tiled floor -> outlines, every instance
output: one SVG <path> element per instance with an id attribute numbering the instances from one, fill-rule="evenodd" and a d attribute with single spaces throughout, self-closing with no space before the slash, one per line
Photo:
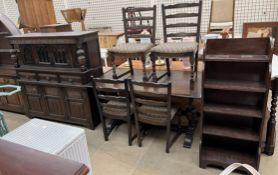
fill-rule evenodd
<path id="1" fill-rule="evenodd" d="M 200 169 L 198 165 L 199 149 L 199 134 L 195 134 L 195 139 L 191 149 L 182 148 L 183 140 L 183 135 L 178 139 L 172 147 L 169 154 L 165 154 L 165 135 L 164 130 L 153 128 L 143 140 L 143 147 L 139 148 L 134 140 L 133 146 L 127 146 L 126 124 L 119 126 L 118 129 L 113 131 L 108 142 L 104 142 L 101 126 L 97 127 L 94 131 L 86 129 L 85 128 L 87 137 L 94 175 L 171 175 L 217 175 L 222 171 L 212 168 L 204 169 Z M 270 157 L 262 155 L 260 167 L 260 171 L 262 175 L 278 175 L 278 153 L 276 152 L 274 156 Z M 3 112 L 8 125 L 11 130 L 21 125 L 29 120 L 28 118 L 22 115 L 7 112 Z"/>

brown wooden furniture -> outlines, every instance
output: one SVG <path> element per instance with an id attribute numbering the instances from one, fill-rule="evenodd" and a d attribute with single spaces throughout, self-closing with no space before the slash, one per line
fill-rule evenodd
<path id="1" fill-rule="evenodd" d="M 52 24 L 56 24 L 57 23 L 55 13 L 53 2 L 52 0 L 16 0 L 17 3 L 20 16 L 20 20 L 22 24 L 23 24 L 27 27 L 29 26 L 37 31 L 39 31 L 40 26 Z M 29 30 L 27 29 L 23 31 L 27 32 Z"/>
<path id="2" fill-rule="evenodd" d="M 267 124 L 267 129 L 265 146 L 264 153 L 266 153 L 268 155 L 272 155 L 274 154 L 276 138 L 276 110 L 277 106 L 278 88 L 278 77 L 274 77 L 271 82 L 272 97 L 271 106 L 270 117 Z"/>
<path id="3" fill-rule="evenodd" d="M 278 54 L 278 22 L 253 22 L 249 23 L 244 23 L 243 26 L 243 32 L 242 37 L 244 38 L 248 37 L 248 34 L 250 31 L 255 33 L 257 31 L 262 28 L 265 29 L 270 28 L 271 30 L 269 35 L 275 38 L 274 49 L 273 53 L 276 54 Z M 259 36 L 262 37 L 264 36 Z M 267 37 L 269 37 L 268 35 Z"/>
<path id="4" fill-rule="evenodd" d="M 72 29 L 71 24 L 50 24 L 52 25 L 48 25 L 40 26 L 40 32 L 44 33 L 55 32 L 67 32 L 72 31 Z"/>
<path id="5" fill-rule="evenodd" d="M 184 113 L 188 120 L 189 120 L 187 130 L 182 130 L 186 135 L 184 145 L 185 147 L 190 148 L 192 144 L 194 132 L 197 125 L 198 119 L 197 111 L 195 107 L 194 102 L 200 102 L 202 98 L 202 68 L 196 73 L 198 74 L 195 81 L 190 83 L 191 75 L 190 71 L 183 71 L 183 63 L 179 61 L 173 61 L 171 65 L 172 75 L 173 76 L 161 78 L 160 83 L 164 83 L 171 82 L 172 84 L 172 92 L 171 94 L 173 103 L 178 103 L 182 108 L 185 112 Z M 119 79 L 121 80 L 128 79 L 139 82 L 142 81 L 142 62 L 138 60 L 133 60 L 132 63 L 134 66 L 134 75 L 127 74 Z M 129 68 L 122 65 L 118 67 L 118 72 L 121 73 L 125 72 Z M 113 74 L 112 70 L 105 73 L 101 78 L 110 78 Z M 165 72 L 166 67 L 161 66 L 161 68 L 156 72 L 161 73 Z M 146 89 L 145 93 L 152 92 L 154 91 L 151 89 Z"/>
<path id="6" fill-rule="evenodd" d="M 152 48 L 150 57 L 151 57 L 153 69 L 152 77 L 154 82 L 156 82 L 162 78 L 166 75 L 170 76 L 171 74 L 170 67 L 169 58 L 186 57 L 190 57 L 191 67 L 191 80 L 195 79 L 197 69 L 198 49 L 198 45 L 200 34 L 201 15 L 202 7 L 202 0 L 197 3 L 184 3 L 166 6 L 162 4 L 163 31 L 164 33 L 164 43 L 160 44 L 157 46 Z M 162 57 L 166 59 L 167 72 L 157 77 L 155 60 L 156 61 L 158 57 Z M 182 38 L 184 37 L 195 37 L 195 41 L 191 42 L 172 43 L 168 42 L 168 38 Z M 185 31 L 176 33 L 172 33 L 174 27 L 175 28 L 186 30 L 186 28 L 195 28 L 191 30 L 195 32 L 189 32 Z M 181 13 L 177 13 L 173 14 L 173 10 L 178 10 L 183 8 L 186 10 L 192 10 L 195 12 L 187 13 L 189 12 Z M 177 23 L 173 23 L 173 19 L 175 21 L 180 21 Z M 191 21 L 194 20 L 194 22 Z"/>
<path id="7" fill-rule="evenodd" d="M 25 113 L 31 118 L 35 117 L 65 122 L 82 125 L 93 129 L 99 122 L 98 114 L 96 108 L 97 108 L 93 98 L 91 98 L 92 90 L 88 88 L 88 84 L 91 80 L 90 76 L 93 75 L 97 77 L 102 75 L 102 71 L 97 32 L 81 32 L 35 33 L 30 33 L 21 35 L 17 35 L 9 37 L 10 42 L 14 47 L 18 46 L 21 53 L 13 52 L 11 57 L 15 65 L 19 83 L 22 87 L 23 98 L 25 106 Z"/>
<path id="8" fill-rule="evenodd" d="M 150 76 L 147 76 L 147 73 L 145 69 L 145 63 L 146 57 L 150 49 L 152 48 L 155 41 L 156 16 L 156 6 L 151 7 L 142 7 L 122 8 L 124 28 L 125 32 L 126 43 L 122 44 L 119 44 L 114 47 L 109 49 L 108 55 L 112 59 L 113 67 L 113 79 L 117 79 L 129 73 L 133 74 L 134 73 L 131 60 L 133 58 L 141 58 L 143 65 L 143 80 L 146 81 L 150 79 Z M 130 70 L 129 70 L 122 74 L 117 75 L 116 70 L 115 60 L 117 57 L 128 58 Z M 132 39 L 137 38 L 149 38 L 151 43 L 128 43 L 130 38 Z M 140 12 L 143 16 L 137 17 L 127 15 L 132 12 Z M 141 30 L 145 30 L 150 33 L 148 34 L 134 33 L 139 29 Z M 139 21 L 139 25 L 135 23 Z M 132 25 L 130 25 L 130 22 L 133 22 Z"/>
<path id="9" fill-rule="evenodd" d="M 211 7 L 209 24 L 208 33 L 211 33 L 222 34 L 222 37 L 225 38 L 229 37 L 227 35 L 231 34 L 233 38 L 234 34 L 234 22 L 235 4 L 235 0 L 212 0 L 211 3 Z"/>
<path id="10" fill-rule="evenodd" d="M 87 9 L 75 8 L 71 8 L 73 9 L 69 9 L 61 10 L 61 12 L 63 16 L 67 23 L 68 22 L 70 25 L 73 22 L 79 22 L 81 23 L 81 27 L 82 31 L 83 31 L 87 30 L 85 28 L 85 16 L 86 18 Z"/>
<path id="11" fill-rule="evenodd" d="M 215 39 L 207 41 L 205 57 L 204 100 L 204 105 L 202 125 L 202 131 L 200 149 L 200 167 L 205 168 L 209 165 L 219 166 L 224 168 L 229 165 L 236 162 L 245 163 L 249 164 L 258 169 L 260 160 L 261 148 L 263 145 L 263 137 L 264 123 L 268 112 L 267 107 L 268 94 L 269 90 L 271 57 L 270 52 L 270 42 L 268 38 L 252 38 L 248 39 Z"/>
<path id="12" fill-rule="evenodd" d="M 88 167 L 81 163 L 61 158 L 60 157 L 43 152 L 32 149 L 27 147 L 3 140 L 0 140 L 0 164 L 1 174 L 6 175 L 14 175 L 18 174 L 23 175 L 55 175 L 86 175 L 89 171 Z"/>
<path id="13" fill-rule="evenodd" d="M 141 147 L 142 145 L 142 140 L 143 136 L 142 136 L 140 127 L 142 124 L 146 124 L 158 126 L 166 126 L 166 153 L 169 153 L 170 148 L 174 141 L 180 133 L 181 125 L 181 119 L 178 115 L 178 132 L 177 136 L 172 139 L 170 135 L 171 129 L 171 122 L 178 112 L 177 108 L 172 107 L 171 98 L 172 87 L 170 82 L 163 84 L 145 82 L 141 82 L 129 81 L 131 94 L 132 102 L 134 108 L 136 128 L 137 133 L 138 137 L 138 146 Z M 147 94 L 145 91 L 147 88 L 149 91 Z"/>
<path id="14" fill-rule="evenodd" d="M 100 48 L 111 48 L 115 46 L 119 37 L 120 37 L 125 34 L 122 32 L 101 32 L 97 35 L 99 35 L 99 38 Z"/>
<path id="15" fill-rule="evenodd" d="M 12 48 L 9 44 L 8 40 L 5 37 L 7 36 L 20 34 L 20 32 L 9 18 L 2 14 L 0 14 L 0 84 L 8 84 L 17 85 L 17 80 L 16 73 L 14 68 L 13 63 L 10 58 L 10 53 Z M 21 94 L 19 93 L 18 93 L 8 97 L 0 97 L 0 109 L 15 112 L 23 113 L 24 111 Z M 10 91 L 10 89 L 4 89 L 5 92 L 5 90 Z"/>
<path id="16" fill-rule="evenodd" d="M 109 134 L 111 133 L 114 128 L 112 126 L 109 130 L 106 125 L 106 118 L 115 120 L 119 120 L 126 121 L 128 124 L 128 143 L 130 147 L 132 144 L 132 135 L 131 116 L 133 113 L 131 106 L 130 98 L 128 88 L 128 84 L 127 80 L 117 80 L 109 79 L 93 78 L 93 85 L 94 95 L 96 98 L 97 103 L 100 116 L 102 124 L 104 136 L 105 141 L 108 141 Z M 116 87 L 118 88 L 113 88 Z"/>

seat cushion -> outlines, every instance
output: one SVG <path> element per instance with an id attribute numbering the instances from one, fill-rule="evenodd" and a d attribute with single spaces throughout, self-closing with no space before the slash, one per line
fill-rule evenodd
<path id="1" fill-rule="evenodd" d="M 104 117 L 106 113 L 107 114 L 110 116 L 115 116 L 115 118 L 124 119 L 126 119 L 128 116 L 128 109 L 126 107 L 126 103 L 122 102 L 114 101 L 110 101 L 106 103 L 107 105 L 104 104 L 103 107 L 103 111 Z M 131 107 L 131 110 L 130 111 L 132 115 L 132 105 Z"/>
<path id="2" fill-rule="evenodd" d="M 151 106 L 143 105 L 138 108 L 138 117 L 140 121 L 151 124 L 164 125 L 168 124 L 167 123 L 167 108 L 165 107 L 161 107 Z M 171 111 L 171 116 L 170 120 L 172 120 L 176 114 L 178 110 L 176 109 L 178 108 L 172 108 Z"/>
<path id="3" fill-rule="evenodd" d="M 122 43 L 124 44 L 119 44 L 114 47 L 110 48 L 109 51 L 109 52 L 116 53 L 137 53 L 146 52 L 150 50 L 153 46 L 153 44 L 149 43 Z"/>
<path id="4" fill-rule="evenodd" d="M 183 53 L 192 52 L 196 51 L 198 46 L 197 42 L 193 41 L 195 42 L 179 42 L 163 43 L 159 45 L 152 48 L 151 51 L 151 52 L 164 53 Z"/>

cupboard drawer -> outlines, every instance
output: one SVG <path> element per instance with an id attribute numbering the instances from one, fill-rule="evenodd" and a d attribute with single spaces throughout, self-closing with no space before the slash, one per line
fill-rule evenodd
<path id="1" fill-rule="evenodd" d="M 40 81 L 44 82 L 48 82 L 57 83 L 58 82 L 58 78 L 57 75 L 53 74 L 46 74 L 40 73 L 39 75 L 38 73 L 39 79 Z"/>
<path id="2" fill-rule="evenodd" d="M 36 81 L 37 79 L 36 78 L 36 74 L 27 72 L 18 72 L 18 75 L 19 79 L 24 80 Z"/>
<path id="3" fill-rule="evenodd" d="M 61 82 L 61 83 L 74 84 L 81 84 L 82 82 L 82 81 L 81 77 L 75 76 L 62 75 L 60 76 Z"/>

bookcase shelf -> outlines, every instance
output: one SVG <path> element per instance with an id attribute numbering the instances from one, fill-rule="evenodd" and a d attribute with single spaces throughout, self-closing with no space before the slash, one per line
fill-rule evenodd
<path id="1" fill-rule="evenodd" d="M 271 61 L 270 52 L 270 46 L 269 39 L 264 38 L 250 39 L 218 39 L 208 40 L 206 47 L 205 60 L 205 74 L 203 87 L 204 89 L 204 102 L 200 151 L 200 167 L 205 168 L 210 165 L 224 168 L 233 163 L 237 162 L 250 164 L 257 169 L 259 168 L 260 152 L 262 144 L 262 130 L 265 120 L 266 106 L 269 87 L 269 83 L 270 78 L 269 67 Z"/>

